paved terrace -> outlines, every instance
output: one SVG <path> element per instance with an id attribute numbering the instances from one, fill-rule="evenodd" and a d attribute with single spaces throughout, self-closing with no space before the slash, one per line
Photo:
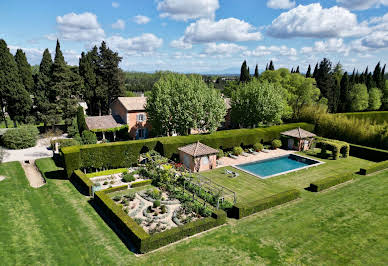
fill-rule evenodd
<path id="1" fill-rule="evenodd" d="M 242 155 L 241 155 L 237 157 L 239 158 L 235 159 L 228 157 L 224 157 L 219 159 L 220 165 L 216 168 L 227 166 L 231 166 L 241 164 L 248 163 L 260 160 L 268 159 L 276 157 L 295 153 L 296 151 L 285 150 L 281 149 L 276 149 L 278 150 L 266 150 L 269 152 L 259 152 L 258 154 L 254 155 L 255 154 L 250 154 L 246 157 Z"/>

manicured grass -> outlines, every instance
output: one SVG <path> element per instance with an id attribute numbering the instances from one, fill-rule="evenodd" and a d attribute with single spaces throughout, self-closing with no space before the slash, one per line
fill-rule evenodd
<path id="1" fill-rule="evenodd" d="M 212 170 L 199 173 L 200 174 L 211 179 L 214 182 L 225 187 L 230 189 L 236 193 L 237 197 L 237 202 L 241 202 L 246 203 L 270 196 L 288 189 L 284 187 L 277 185 L 268 185 L 266 181 L 255 176 L 251 175 L 232 167 L 223 167 Z M 225 169 L 238 173 L 240 176 L 233 178 L 229 175 L 225 173 Z"/>
<path id="2" fill-rule="evenodd" d="M 30 187 L 18 162 L 0 164 L 0 175 L 5 175 L 10 178 L 0 182 L 0 256 L 2 265 L 125 265 L 165 265 L 200 264 L 211 265 L 280 264 L 295 265 L 306 264 L 343 265 L 347 264 L 368 265 L 386 265 L 388 250 L 388 171 L 365 177 L 358 177 L 354 182 L 338 188 L 321 193 L 304 192 L 301 200 L 248 217 L 242 220 L 228 220 L 229 224 L 207 233 L 140 257 L 135 257 L 101 218 L 88 202 L 88 198 L 81 195 L 68 180 L 48 179 L 46 186 L 36 189 Z M 54 164 L 45 158 L 45 172 L 52 172 L 57 170 Z"/>
<path id="3" fill-rule="evenodd" d="M 99 176 L 110 175 L 120 173 L 122 173 L 129 170 L 126 168 L 119 168 L 117 169 L 112 169 L 104 171 L 97 172 L 91 173 L 86 174 L 87 177 L 90 178 L 91 178 Z"/>

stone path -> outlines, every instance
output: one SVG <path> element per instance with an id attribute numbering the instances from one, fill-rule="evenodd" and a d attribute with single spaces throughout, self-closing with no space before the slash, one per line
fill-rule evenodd
<path id="1" fill-rule="evenodd" d="M 46 183 L 44 179 L 41 174 L 37 168 L 35 164 L 35 160 L 30 160 L 28 164 L 24 161 L 22 162 L 22 166 L 25 172 L 25 174 L 29 182 L 31 187 L 36 188 L 38 188 L 42 186 Z"/>

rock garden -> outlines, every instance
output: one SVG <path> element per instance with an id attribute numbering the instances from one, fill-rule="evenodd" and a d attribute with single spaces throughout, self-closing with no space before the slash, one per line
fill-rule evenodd
<path id="1" fill-rule="evenodd" d="M 122 172 L 107 174 L 102 173 L 103 175 L 92 177 L 91 176 L 90 180 L 94 185 L 97 189 L 95 190 L 100 190 L 119 186 L 126 185 L 130 185 L 135 182 L 142 181 L 146 179 L 141 176 L 138 168 L 133 167 L 126 170 Z"/>

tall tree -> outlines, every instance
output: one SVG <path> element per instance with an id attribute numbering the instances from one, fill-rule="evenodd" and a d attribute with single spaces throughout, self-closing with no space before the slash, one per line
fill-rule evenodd
<path id="1" fill-rule="evenodd" d="M 254 77 L 258 79 L 259 77 L 258 65 L 256 64 L 255 70 Z"/>
<path id="2" fill-rule="evenodd" d="M 368 109 L 374 111 L 379 110 L 382 105 L 382 98 L 383 94 L 379 88 L 371 88 L 369 91 L 369 105 Z"/>
<path id="3" fill-rule="evenodd" d="M 312 77 L 311 74 L 311 66 L 309 63 L 308 69 L 306 73 L 306 78 L 311 78 Z"/>
<path id="4" fill-rule="evenodd" d="M 315 78 L 317 83 L 317 87 L 320 89 L 322 96 L 328 99 L 328 105 L 329 109 L 332 113 L 336 111 L 336 106 L 335 95 L 334 90 L 336 86 L 334 77 L 333 76 L 331 67 L 332 65 L 330 61 L 326 58 L 325 58 L 320 62 L 318 71 Z"/>
<path id="5" fill-rule="evenodd" d="M 17 49 L 15 56 L 15 60 L 17 64 L 19 72 L 19 74 L 22 80 L 23 84 L 25 88 L 28 92 L 32 93 L 34 85 L 34 82 L 32 74 L 32 69 L 30 65 L 27 60 L 25 53 L 21 49 Z"/>
<path id="6" fill-rule="evenodd" d="M 350 83 L 349 79 L 348 74 L 346 71 L 341 78 L 340 86 L 341 90 L 340 91 L 340 102 L 338 107 L 338 111 L 341 112 L 345 112 L 349 111 L 350 104 L 349 101 L 349 97 Z"/>
<path id="7" fill-rule="evenodd" d="M 268 69 L 268 64 L 267 62 L 265 70 L 267 71 Z"/>
<path id="8" fill-rule="evenodd" d="M 297 68 L 295 72 L 296 73 L 298 73 L 299 75 L 300 71 L 299 66 L 297 66 Z"/>
<path id="9" fill-rule="evenodd" d="M 271 71 L 275 70 L 275 68 L 272 59 L 269 64 L 268 70 L 272 70 Z"/>
<path id="10" fill-rule="evenodd" d="M 312 77 L 315 78 L 316 78 L 318 71 L 318 63 L 317 63 L 314 69 L 314 71 Z"/>
<path id="11" fill-rule="evenodd" d="M 23 83 L 20 77 L 17 65 L 13 56 L 10 52 L 5 41 L 2 39 L 0 39 L 0 95 L 1 113 L 5 108 L 8 113 L 10 117 L 14 122 L 15 127 L 17 122 L 23 122 L 29 114 L 31 110 L 32 105 L 32 101 L 30 96 L 24 87 Z M 3 119 L 6 121 L 4 113 L 2 113 Z"/>
<path id="12" fill-rule="evenodd" d="M 249 73 L 246 61 L 245 59 L 244 62 L 242 64 L 240 74 L 240 82 L 245 82 L 249 81 Z"/>
<path id="13" fill-rule="evenodd" d="M 349 95 L 350 97 L 351 106 L 350 107 L 351 111 L 363 111 L 367 109 L 369 105 L 369 97 L 367 88 L 365 84 L 355 84 L 350 91 Z"/>
<path id="14" fill-rule="evenodd" d="M 375 85 L 379 88 L 381 88 L 381 79 L 382 81 L 381 70 L 380 63 L 379 61 L 375 67 L 373 74 L 373 80 Z"/>

